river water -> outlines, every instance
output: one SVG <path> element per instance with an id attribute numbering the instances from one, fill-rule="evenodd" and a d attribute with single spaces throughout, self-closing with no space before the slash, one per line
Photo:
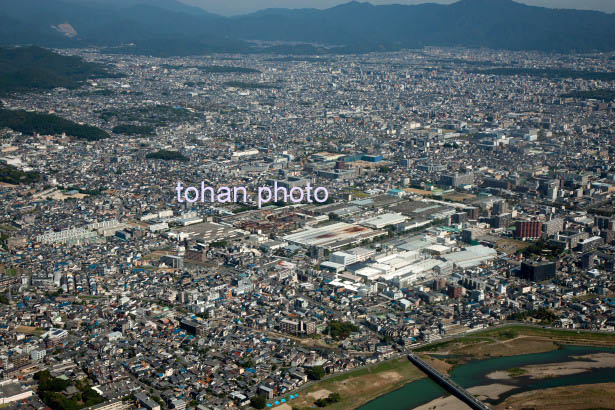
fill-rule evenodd
<path id="1" fill-rule="evenodd" d="M 572 357 L 577 356 L 604 352 L 615 353 L 615 349 L 609 348 L 564 345 L 561 349 L 548 352 L 497 358 L 473 361 L 455 368 L 450 374 L 452 379 L 464 388 L 491 384 L 500 382 L 485 377 L 490 373 L 500 370 L 506 370 L 533 364 L 540 364 L 564 362 L 578 360 Z M 415 382 L 410 383 L 399 389 L 378 398 L 362 406 L 358 410 L 409 410 L 443 396 L 449 395 L 446 391 L 429 379 L 422 379 Z M 603 368 L 572 375 L 540 379 L 531 379 L 527 377 L 515 377 L 513 381 L 507 381 L 506 384 L 513 384 L 518 387 L 501 395 L 497 401 L 484 401 L 488 404 L 497 404 L 511 395 L 527 391 L 555 387 L 584 384 L 611 382 L 615 381 L 615 370 L 611 368 Z"/>

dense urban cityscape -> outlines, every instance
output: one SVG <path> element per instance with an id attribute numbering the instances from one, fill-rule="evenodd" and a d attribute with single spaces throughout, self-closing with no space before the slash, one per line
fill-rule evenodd
<path id="1" fill-rule="evenodd" d="M 6 171 L 0 187 L 0 338 L 0 398 L 9 409 L 121 410 L 130 408 L 200 410 L 240 407 L 294 407 L 319 380 L 397 359 L 430 344 L 514 323 L 583 331 L 615 332 L 615 102 L 611 102 L 615 78 L 574 74 L 614 72 L 615 60 L 611 54 L 561 54 L 481 49 L 427 47 L 422 50 L 304 57 L 261 54 L 218 54 L 209 56 L 165 58 L 106 53 L 94 48 L 53 50 L 107 66 L 114 75 L 87 80 L 84 85 L 2 95 L 2 109 L 50 114 L 104 131 L 109 138 L 81 138 L 67 133 L 23 132 L 7 123 L 0 131 L 0 163 Z M 226 201 L 204 195 L 205 201 L 178 200 L 177 181 L 191 186 L 246 187 L 248 200 Z M 327 200 L 296 203 L 288 197 L 308 185 L 327 188 Z M 277 200 L 257 205 L 257 190 L 276 186 Z M 309 407 L 334 404 L 341 396 L 313 396 Z"/>

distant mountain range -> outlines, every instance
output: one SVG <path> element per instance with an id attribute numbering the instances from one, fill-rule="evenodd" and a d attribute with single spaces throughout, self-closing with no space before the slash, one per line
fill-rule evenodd
<path id="1" fill-rule="evenodd" d="M 238 17 L 222 17 L 173 0 L 0 0 L 0 45 L 33 44 L 51 47 L 76 47 L 89 46 L 112 47 L 116 52 L 149 54 L 162 56 L 200 54 L 216 52 L 269 52 L 297 54 L 317 54 L 359 52 L 440 46 L 488 47 L 496 49 L 568 52 L 615 51 L 615 15 L 600 12 L 556 9 L 529 6 L 509 0 L 462 0 L 450 5 L 431 4 L 374 6 L 368 3 L 351 2 L 328 9 L 268 9 Z M 250 40 L 279 41 L 276 45 L 258 45 Z"/>

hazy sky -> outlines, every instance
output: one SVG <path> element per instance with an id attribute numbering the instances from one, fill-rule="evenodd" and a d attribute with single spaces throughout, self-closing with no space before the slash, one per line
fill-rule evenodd
<path id="1" fill-rule="evenodd" d="M 208 11 L 219 14 L 227 15 L 247 13 L 267 8 L 275 7 L 292 8 L 302 8 L 306 7 L 315 8 L 326 8 L 339 4 L 348 2 L 350 0 L 179 0 L 185 3 L 199 6 Z M 597 10 L 614 13 L 615 11 L 615 0 L 516 0 L 528 4 L 556 8 L 568 8 Z M 456 0 L 371 0 L 370 3 L 375 4 L 416 4 L 428 2 L 448 4 Z"/>

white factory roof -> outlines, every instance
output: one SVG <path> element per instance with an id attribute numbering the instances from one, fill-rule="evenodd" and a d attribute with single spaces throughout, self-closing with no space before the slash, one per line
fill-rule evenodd
<path id="1" fill-rule="evenodd" d="M 450 247 L 438 244 L 435 244 L 431 245 L 424 249 L 431 251 L 442 254 L 450 251 Z"/>
<path id="2" fill-rule="evenodd" d="M 436 242 L 437 238 L 430 236 L 425 237 L 413 238 L 397 246 L 400 249 L 410 251 L 417 251 L 425 248 Z"/>
<path id="3" fill-rule="evenodd" d="M 430 270 L 439 265 L 443 263 L 441 260 L 435 259 L 427 259 L 418 262 L 414 264 L 407 266 L 399 271 L 404 271 L 416 273 L 421 273 Z"/>
<path id="4" fill-rule="evenodd" d="M 395 269 L 391 266 L 387 264 L 379 263 L 372 263 L 368 264 L 368 267 L 379 270 L 380 271 L 384 273 L 387 273 L 394 270 Z"/>
<path id="5" fill-rule="evenodd" d="M 396 269 L 396 270 L 404 267 L 414 262 L 414 259 L 408 259 L 396 256 L 385 263 Z"/>
<path id="6" fill-rule="evenodd" d="M 481 245 L 477 245 L 466 248 L 466 250 L 460 252 L 444 255 L 444 260 L 451 262 L 460 267 L 472 267 L 497 257 L 497 251 L 491 248 Z"/>
<path id="7" fill-rule="evenodd" d="M 386 263 L 390 260 L 394 259 L 396 256 L 396 254 L 387 254 L 389 255 L 383 254 L 385 255 L 378 255 L 373 258 L 374 261 L 378 263 Z"/>
<path id="8" fill-rule="evenodd" d="M 371 249 L 361 247 L 357 247 L 350 250 L 347 252 L 356 255 L 359 257 L 364 256 L 368 256 L 372 254 L 374 254 L 375 251 Z"/>
<path id="9" fill-rule="evenodd" d="M 373 232 L 372 230 L 366 227 L 341 222 L 317 228 L 307 228 L 299 232 L 288 235 L 283 238 L 286 241 L 299 244 L 306 246 L 325 246 L 338 241 L 355 237 Z"/>
<path id="10" fill-rule="evenodd" d="M 368 279 L 372 280 L 376 279 L 383 274 L 383 271 L 369 267 L 364 267 L 354 272 L 356 276 L 364 277 Z"/>
<path id="11" fill-rule="evenodd" d="M 386 214 L 378 215 L 378 216 L 360 221 L 359 224 L 365 226 L 372 228 L 379 229 L 389 225 L 392 225 L 404 222 L 409 218 L 399 213 L 388 213 Z"/>
<path id="12" fill-rule="evenodd" d="M 415 260 L 420 257 L 420 252 L 416 251 L 404 251 L 397 254 L 398 257 L 403 258 L 409 260 Z"/>

